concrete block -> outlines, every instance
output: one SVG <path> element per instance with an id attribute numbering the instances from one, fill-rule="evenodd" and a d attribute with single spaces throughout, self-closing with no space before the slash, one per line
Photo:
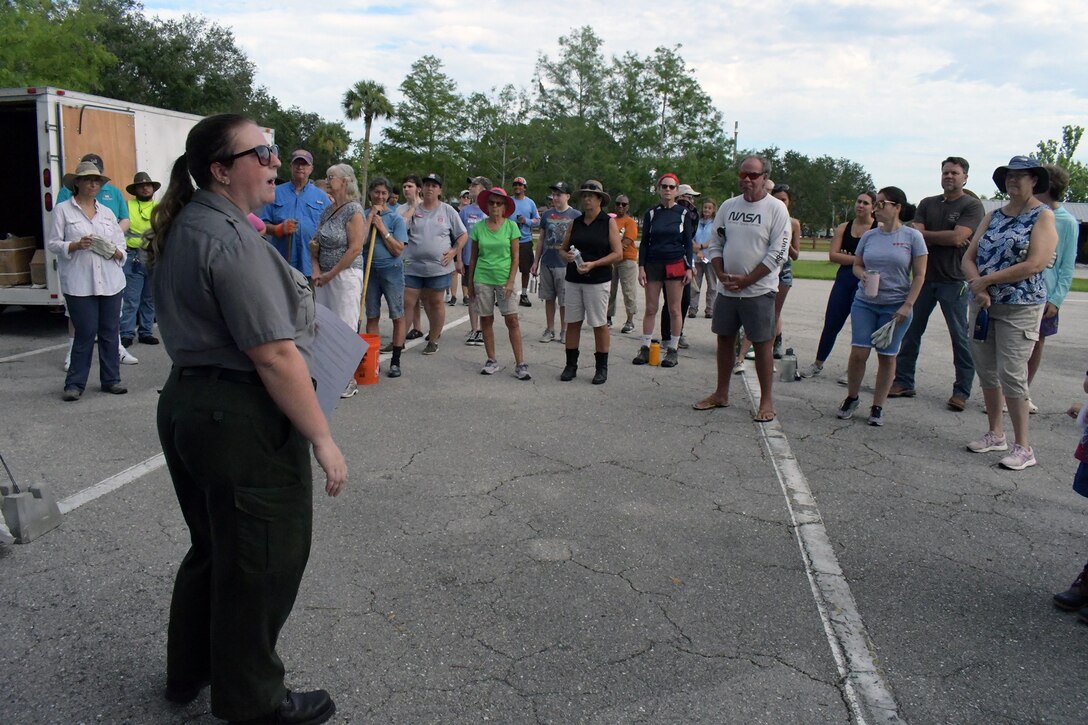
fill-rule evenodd
<path id="1" fill-rule="evenodd" d="M 0 493 L 3 497 L 1 508 L 8 527 L 15 539 L 16 543 L 25 544 L 59 526 L 63 520 L 55 498 L 44 484 L 35 484 L 20 493 L 14 493 L 11 484 L 0 484 Z"/>

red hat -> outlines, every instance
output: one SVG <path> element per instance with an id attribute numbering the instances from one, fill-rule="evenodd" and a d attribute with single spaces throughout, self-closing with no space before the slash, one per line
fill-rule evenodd
<path id="1" fill-rule="evenodd" d="M 500 187 L 494 187 L 490 188 L 480 192 L 476 201 L 478 207 L 487 214 L 488 210 L 488 203 L 491 196 L 494 195 L 502 197 L 505 201 L 505 210 L 504 217 L 509 218 L 514 214 L 516 207 L 515 200 L 511 197 Z"/>
<path id="2" fill-rule="evenodd" d="M 679 180 L 677 176 L 673 172 L 669 172 L 662 175 L 658 180 L 658 185 L 667 178 L 671 178 L 678 187 L 679 185 Z"/>

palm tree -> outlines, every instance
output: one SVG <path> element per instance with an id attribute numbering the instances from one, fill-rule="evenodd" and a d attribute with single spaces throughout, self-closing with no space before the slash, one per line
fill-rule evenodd
<path id="1" fill-rule="evenodd" d="M 365 197 L 367 187 L 371 146 L 370 139 L 372 124 L 375 118 L 393 115 L 393 106 L 386 96 L 384 85 L 373 81 L 360 80 L 344 94 L 342 106 L 346 119 L 353 121 L 362 118 L 366 127 L 363 145 L 362 176 L 362 191 Z"/>

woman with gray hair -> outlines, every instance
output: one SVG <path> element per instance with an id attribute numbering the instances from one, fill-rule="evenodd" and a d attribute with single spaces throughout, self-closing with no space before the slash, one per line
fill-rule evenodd
<path id="1" fill-rule="evenodd" d="M 328 307 L 353 330 L 358 331 L 363 283 L 363 258 L 359 255 L 364 245 L 364 212 L 359 200 L 358 184 L 352 166 L 345 164 L 338 164 L 328 168 L 326 181 L 333 204 L 322 213 L 311 245 L 312 275 L 316 302 Z M 356 382 L 351 380 L 341 397 L 351 397 L 358 391 Z"/>

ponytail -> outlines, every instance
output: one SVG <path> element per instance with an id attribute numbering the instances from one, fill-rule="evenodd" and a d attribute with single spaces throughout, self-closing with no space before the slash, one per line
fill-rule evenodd
<path id="1" fill-rule="evenodd" d="M 899 205 L 899 212 L 898 217 L 901 222 L 909 222 L 913 220 L 916 213 L 916 209 L 915 205 L 909 204 L 905 192 L 898 187 L 890 186 L 879 189 L 879 194 L 881 194 L 888 200 Z"/>
<path id="2" fill-rule="evenodd" d="M 164 253 L 170 228 L 182 210 L 191 200 L 195 192 L 192 180 L 199 189 L 209 189 L 214 181 L 209 166 L 216 161 L 229 167 L 233 162 L 222 161 L 230 156 L 236 127 L 253 123 L 249 118 L 236 114 L 220 114 L 205 118 L 196 124 L 190 131 L 186 139 L 185 152 L 175 161 L 171 171 L 168 188 L 162 200 L 152 212 L 151 227 L 143 246 L 148 266 L 154 266 Z"/>

